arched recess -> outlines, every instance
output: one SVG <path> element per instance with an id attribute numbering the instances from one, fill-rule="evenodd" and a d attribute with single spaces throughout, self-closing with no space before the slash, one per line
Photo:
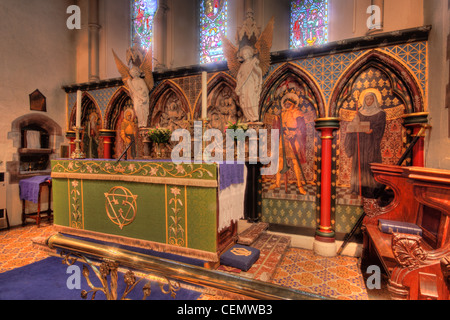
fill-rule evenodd
<path id="1" fill-rule="evenodd" d="M 289 169 L 286 174 L 263 177 L 263 198 L 273 198 L 289 200 L 302 200 L 313 204 L 315 200 L 316 186 L 318 179 L 319 152 L 320 141 L 319 134 L 315 128 L 315 120 L 325 116 L 324 100 L 318 86 L 306 72 L 295 65 L 287 63 L 276 70 L 265 83 L 260 102 L 260 118 L 266 129 L 280 129 L 280 111 L 283 111 L 283 122 L 289 123 L 289 134 L 284 134 L 284 147 L 281 139 L 279 145 L 280 159 L 285 158 Z M 289 108 L 288 104 L 284 103 L 288 96 L 292 97 L 296 103 L 294 107 Z M 311 220 L 306 224 L 310 227 L 315 223 L 315 215 L 311 215 Z M 306 194 L 298 188 L 299 180 L 303 183 Z M 294 132 L 297 140 L 298 146 L 291 136 Z M 297 150 L 292 149 L 292 142 Z M 283 155 L 283 148 L 285 148 L 285 157 Z M 303 227 L 307 225 L 298 225 Z"/>
<path id="2" fill-rule="evenodd" d="M 396 165 L 406 149 L 407 144 L 411 139 L 411 135 L 403 125 L 404 116 L 409 114 L 423 112 L 425 108 L 423 95 L 419 85 L 414 76 L 403 64 L 393 57 L 378 50 L 372 50 L 357 61 L 346 70 L 336 85 L 331 96 L 329 113 L 331 117 L 340 117 L 340 128 L 337 134 L 336 183 L 340 196 L 337 202 L 349 200 L 354 196 L 373 197 L 376 186 L 370 170 L 370 163 L 375 162 Z M 372 112 L 372 117 L 364 117 L 362 121 L 369 125 L 371 130 L 353 126 L 353 120 L 362 108 L 367 91 L 373 91 L 385 116 L 375 120 L 377 113 Z M 361 203 L 355 201 L 356 206 Z M 376 139 L 375 135 L 380 135 Z M 407 163 L 412 159 L 407 159 Z"/>
<path id="3" fill-rule="evenodd" d="M 173 131 L 180 128 L 188 128 L 187 121 L 189 119 L 190 111 L 189 103 L 183 91 L 172 81 L 166 80 L 157 87 L 150 96 L 149 126 L 154 127 L 156 126 L 169 128 Z"/>
<path id="4" fill-rule="evenodd" d="M 316 111 L 316 117 L 321 118 L 325 117 L 325 104 L 323 95 L 318 85 L 314 81 L 313 79 L 307 72 L 295 65 L 290 63 L 286 63 L 272 73 L 270 77 L 265 81 L 261 95 L 259 111 L 260 109 L 260 119 L 263 120 L 265 113 L 270 106 L 271 101 L 273 101 L 275 96 L 285 89 L 289 89 L 286 87 L 289 79 L 296 79 L 297 82 L 301 83 L 305 90 L 305 98 L 313 104 Z"/>
<path id="5" fill-rule="evenodd" d="M 82 129 L 81 134 L 81 149 L 87 158 L 99 158 L 99 155 L 103 155 L 103 146 L 101 142 L 99 133 L 102 128 L 103 120 L 102 114 L 100 109 L 94 98 L 87 92 L 84 92 L 82 96 L 81 117 L 81 125 Z M 69 128 L 74 128 L 76 124 L 76 102 L 72 109 L 69 124 Z"/>
<path id="6" fill-rule="evenodd" d="M 104 129 L 115 131 L 114 146 L 112 153 L 113 158 L 118 158 L 126 148 L 133 138 L 136 143 L 129 150 L 127 155 L 129 159 L 133 159 L 139 157 L 139 152 L 143 155 L 143 143 L 140 138 L 138 132 L 137 120 L 134 112 L 133 103 L 128 91 L 125 87 L 120 87 L 111 98 L 105 112 L 104 121 Z M 130 133 L 132 137 L 125 138 L 122 130 L 125 126 L 129 122 Z M 125 111 L 131 110 L 132 119 L 128 122 L 125 118 Z"/>
<path id="7" fill-rule="evenodd" d="M 393 57 L 383 52 L 377 50 L 373 50 L 368 53 L 359 59 L 352 65 L 348 69 L 340 78 L 335 87 L 331 96 L 329 112 L 330 117 L 337 117 L 342 104 L 342 97 L 349 94 L 349 89 L 355 80 L 355 75 L 359 74 L 364 70 L 372 66 L 382 69 L 395 76 L 390 78 L 393 82 L 393 91 L 402 92 L 405 88 L 409 96 L 407 98 L 404 93 L 405 99 L 411 99 L 411 105 L 407 106 L 406 113 L 417 113 L 425 111 L 425 107 L 424 98 L 420 86 L 416 80 L 415 76 L 400 62 Z"/>
<path id="8" fill-rule="evenodd" d="M 54 159 L 60 156 L 60 146 L 64 141 L 62 129 L 54 120 L 45 115 L 37 113 L 27 113 L 11 122 L 11 131 L 7 133 L 8 139 L 13 140 L 13 147 L 18 149 L 13 156 L 13 160 L 6 163 L 6 169 L 9 174 L 9 183 L 17 183 L 22 179 L 36 175 L 41 175 L 45 173 L 50 173 L 51 169 L 50 160 Z M 30 146 L 28 143 L 27 131 L 32 131 L 39 132 L 39 142 L 40 146 Z"/>
<path id="9" fill-rule="evenodd" d="M 133 106 L 131 98 L 128 91 L 125 87 L 120 87 L 115 93 L 110 100 L 105 112 L 104 119 L 104 129 L 114 130 L 118 121 L 120 114 L 123 113 L 124 109 L 128 108 Z"/>
<path id="10" fill-rule="evenodd" d="M 221 72 L 213 77 L 208 83 L 207 88 L 207 116 L 210 121 L 207 127 L 218 129 L 223 132 L 226 128 L 229 121 L 232 123 L 243 119 L 243 113 L 240 105 L 239 98 L 235 92 L 236 82 L 232 77 L 225 73 Z M 197 99 L 194 111 L 195 119 L 200 119 L 202 110 L 201 99 L 201 92 Z"/>

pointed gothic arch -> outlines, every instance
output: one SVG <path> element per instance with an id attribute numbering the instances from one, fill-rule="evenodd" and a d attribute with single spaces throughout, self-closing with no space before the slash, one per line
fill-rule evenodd
<path id="1" fill-rule="evenodd" d="M 103 125 L 105 129 L 114 130 L 121 112 L 130 105 L 132 105 L 131 98 L 127 89 L 122 86 L 114 93 L 109 102 L 105 112 L 104 119 L 104 123 Z"/>
<path id="2" fill-rule="evenodd" d="M 285 82 L 289 79 L 295 79 L 298 83 L 302 83 L 305 87 L 307 93 L 308 91 L 307 98 L 313 104 L 316 110 L 316 114 L 317 118 L 321 118 L 325 117 L 325 101 L 322 93 L 318 85 L 310 74 L 298 66 L 291 63 L 286 63 L 272 73 L 270 77 L 264 83 L 260 101 L 260 119 L 262 120 L 267 110 L 270 106 L 270 101 L 275 99 L 274 98 L 275 91 Z"/>
<path id="3" fill-rule="evenodd" d="M 360 58 L 347 69 L 340 78 L 335 87 L 331 96 L 329 113 L 331 117 L 339 117 L 341 125 L 337 137 L 340 150 L 337 160 L 337 186 L 350 190 L 352 193 L 369 197 L 373 197 L 374 184 L 372 174 L 370 170 L 370 163 L 381 163 L 395 165 L 402 156 L 406 149 L 408 141 L 411 141 L 411 135 L 404 124 L 404 118 L 408 115 L 423 112 L 425 108 L 423 93 L 416 79 L 410 70 L 394 57 L 378 50 L 372 50 Z M 383 111 L 384 116 L 374 112 L 361 116 L 361 108 L 364 102 L 364 92 L 370 92 L 374 93 L 379 106 Z M 360 128 L 355 131 L 354 120 L 357 115 L 362 118 L 361 123 L 370 124 L 370 133 Z M 409 157 L 405 164 L 412 161 Z"/>
<path id="4" fill-rule="evenodd" d="M 225 129 L 228 121 L 234 122 L 243 118 L 243 113 L 240 105 L 239 98 L 235 91 L 236 81 L 228 74 L 220 72 L 210 79 L 207 85 L 207 111 L 208 117 L 211 121 L 209 125 L 212 128 L 220 129 L 222 131 Z M 194 109 L 194 118 L 197 119 L 201 118 L 202 108 L 202 98 L 201 93 L 197 97 Z"/>
<path id="5" fill-rule="evenodd" d="M 88 119 L 90 113 L 94 111 L 97 115 L 99 120 L 100 128 L 103 126 L 103 118 L 102 113 L 99 106 L 97 102 L 92 95 L 88 92 L 83 92 L 82 96 L 81 117 L 81 123 L 84 123 L 86 119 Z M 72 108 L 71 114 L 69 120 L 69 128 L 73 128 L 76 123 L 76 102 Z"/>
<path id="6" fill-rule="evenodd" d="M 425 111 L 425 105 L 423 93 L 418 82 L 412 72 L 397 59 L 385 53 L 378 50 L 372 50 L 352 64 L 340 78 L 335 87 L 331 96 L 329 110 L 330 117 L 337 117 L 342 106 L 342 98 L 349 94 L 349 90 L 357 76 L 369 68 L 374 67 L 382 71 L 389 76 L 392 83 L 392 90 L 404 99 L 405 102 L 410 102 L 406 109 L 407 113 L 416 113 Z"/>
<path id="7" fill-rule="evenodd" d="M 171 129 L 182 127 L 183 121 L 188 119 L 190 113 L 190 106 L 187 97 L 181 88 L 174 82 L 170 80 L 166 80 L 159 85 L 150 95 L 149 118 L 148 122 L 150 126 L 158 125 L 163 127 L 168 126 L 173 128 Z"/>

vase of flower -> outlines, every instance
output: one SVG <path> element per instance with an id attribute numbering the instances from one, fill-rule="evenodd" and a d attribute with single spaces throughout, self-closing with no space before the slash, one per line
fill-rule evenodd
<path id="1" fill-rule="evenodd" d="M 159 143 L 155 143 L 156 154 L 156 158 L 160 159 L 161 157 L 162 159 L 161 144 Z"/>
<path id="2" fill-rule="evenodd" d="M 155 153 L 157 158 L 162 158 L 162 147 L 170 141 L 171 133 L 172 133 L 170 129 L 165 128 L 161 128 L 155 127 L 157 128 L 153 128 L 149 129 L 148 134 L 149 139 L 155 144 Z"/>

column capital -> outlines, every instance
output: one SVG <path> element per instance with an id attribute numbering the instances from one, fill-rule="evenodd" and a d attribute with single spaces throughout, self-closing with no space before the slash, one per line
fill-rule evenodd
<path id="1" fill-rule="evenodd" d="M 74 131 L 66 131 L 66 138 L 75 138 L 76 134 L 76 132 Z"/>
<path id="2" fill-rule="evenodd" d="M 115 137 L 116 133 L 116 131 L 114 130 L 105 129 L 101 129 L 100 131 L 99 129 L 99 135 L 102 137 Z"/>
<path id="3" fill-rule="evenodd" d="M 428 117 L 429 113 L 427 112 L 418 112 L 420 113 L 415 113 L 407 114 L 403 116 L 404 120 L 404 126 L 406 127 L 411 126 L 415 126 L 419 125 L 428 124 Z"/>
<path id="4" fill-rule="evenodd" d="M 325 129 L 336 129 L 336 130 L 340 128 L 340 120 L 339 118 L 335 118 L 330 117 L 326 118 L 319 118 L 315 120 L 316 126 L 315 124 L 315 128 L 318 130 Z"/>

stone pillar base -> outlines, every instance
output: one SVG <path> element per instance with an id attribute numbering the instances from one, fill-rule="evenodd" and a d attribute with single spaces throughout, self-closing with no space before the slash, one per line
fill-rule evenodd
<path id="1" fill-rule="evenodd" d="M 313 250 L 315 254 L 326 257 L 333 257 L 337 256 L 337 247 L 336 242 L 325 242 L 319 241 L 315 238 L 313 245 Z"/>

